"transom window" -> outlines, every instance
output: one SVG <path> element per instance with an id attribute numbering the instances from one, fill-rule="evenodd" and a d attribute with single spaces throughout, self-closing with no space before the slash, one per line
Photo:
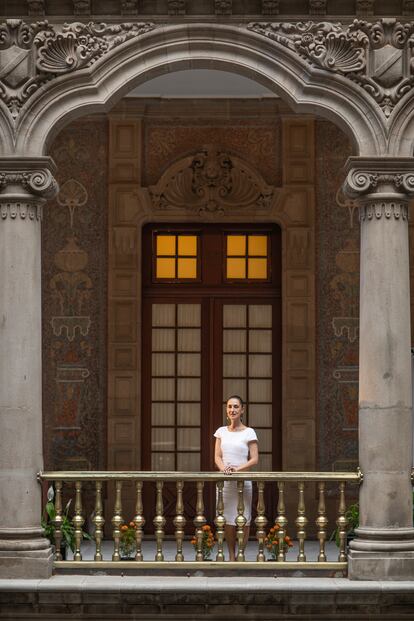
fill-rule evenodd
<path id="1" fill-rule="evenodd" d="M 154 237 L 155 245 L 155 279 L 160 280 L 174 281 L 181 280 L 194 280 L 199 278 L 198 259 L 199 249 L 198 251 L 199 241 L 197 235 L 182 233 L 177 234 L 165 233 L 155 233 Z"/>
<path id="2" fill-rule="evenodd" d="M 269 276 L 268 269 L 268 235 L 264 234 L 228 234 L 226 237 L 226 276 L 227 280 L 267 280 Z"/>

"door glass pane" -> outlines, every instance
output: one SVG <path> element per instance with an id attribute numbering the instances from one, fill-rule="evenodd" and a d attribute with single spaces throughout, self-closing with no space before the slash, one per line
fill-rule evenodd
<path id="1" fill-rule="evenodd" d="M 160 353 L 162 354 L 152 354 L 152 376 L 175 376 L 175 354 Z"/>
<path id="2" fill-rule="evenodd" d="M 175 453 L 160 453 L 152 452 L 151 459 L 151 470 L 156 471 L 175 471 Z"/>
<path id="3" fill-rule="evenodd" d="M 248 273 L 247 275 L 249 279 L 267 279 L 267 259 L 255 258 L 248 258 Z"/>
<path id="4" fill-rule="evenodd" d="M 272 305 L 249 305 L 249 328 L 272 328 Z"/>
<path id="5" fill-rule="evenodd" d="M 227 235 L 227 256 L 244 256 L 246 253 L 246 235 Z"/>
<path id="6" fill-rule="evenodd" d="M 251 256 L 262 256 L 267 257 L 267 235 L 248 235 L 248 254 Z"/>
<path id="7" fill-rule="evenodd" d="M 157 327 L 175 327 L 175 304 L 152 304 L 152 326 Z"/>
<path id="8" fill-rule="evenodd" d="M 200 453 L 191 453 L 185 452 L 187 453 L 177 453 L 177 467 L 178 471 L 186 472 L 187 471 L 192 472 L 196 472 L 200 471 Z"/>
<path id="9" fill-rule="evenodd" d="M 250 379 L 249 382 L 249 401 L 254 402 L 272 402 L 272 380 L 264 380 Z"/>
<path id="10" fill-rule="evenodd" d="M 246 377 L 246 356 L 243 354 L 224 354 L 223 359 L 223 377 Z"/>
<path id="11" fill-rule="evenodd" d="M 176 253 L 176 235 L 156 235 L 156 255 L 163 255 L 174 256 Z"/>
<path id="12" fill-rule="evenodd" d="M 184 378 L 177 378 L 177 399 L 180 401 L 200 401 L 201 397 L 200 391 L 201 385 L 200 379 Z"/>
<path id="13" fill-rule="evenodd" d="M 272 464 L 272 455 L 270 454 L 265 454 L 261 452 L 259 454 L 259 459 L 258 470 L 264 472 L 271 472 L 273 471 Z M 261 446 L 260 449 L 261 450 Z"/>
<path id="14" fill-rule="evenodd" d="M 272 407 L 271 403 L 267 404 L 249 403 L 248 411 L 249 423 L 252 427 L 272 427 Z"/>
<path id="15" fill-rule="evenodd" d="M 201 374 L 201 357 L 199 353 L 194 354 L 188 353 L 182 353 L 177 355 L 177 376 L 195 376 L 199 377 Z"/>
<path id="16" fill-rule="evenodd" d="M 270 330 L 249 330 L 249 351 L 257 353 L 264 352 L 264 353 L 272 351 L 272 335 Z"/>
<path id="17" fill-rule="evenodd" d="M 177 325 L 180 327 L 201 327 L 201 304 L 177 304 Z"/>
<path id="18" fill-rule="evenodd" d="M 177 424 L 180 426 L 199 426 L 200 424 L 201 418 L 200 414 L 201 410 L 200 403 L 177 403 Z"/>
<path id="19" fill-rule="evenodd" d="M 201 342 L 200 339 L 200 329 L 177 329 L 178 351 L 200 351 Z"/>
<path id="20" fill-rule="evenodd" d="M 152 329 L 152 351 L 175 351 L 175 329 Z"/>
<path id="21" fill-rule="evenodd" d="M 151 442 L 153 451 L 173 451 L 175 448 L 175 430 L 172 428 L 162 428 L 154 427 L 152 430 L 152 438 Z"/>
<path id="22" fill-rule="evenodd" d="M 261 451 L 265 453 L 272 451 L 272 440 L 271 431 L 267 429 L 255 429 L 258 439 L 259 446 Z"/>
<path id="23" fill-rule="evenodd" d="M 227 279 L 246 279 L 246 262 L 245 258 L 227 258 Z"/>
<path id="24" fill-rule="evenodd" d="M 176 277 L 175 271 L 176 267 L 175 258 L 157 258 L 156 263 L 156 278 L 163 279 L 172 279 Z"/>
<path id="25" fill-rule="evenodd" d="M 175 397 L 175 380 L 167 378 L 152 378 L 152 399 L 155 401 L 173 401 Z"/>
<path id="26" fill-rule="evenodd" d="M 230 379 L 223 379 L 223 402 L 231 395 L 236 394 L 240 396 L 245 402 L 246 398 L 246 380 L 237 378 Z"/>
<path id="27" fill-rule="evenodd" d="M 191 427 L 189 428 L 177 428 L 177 451 L 200 451 L 200 428 Z"/>
<path id="28" fill-rule="evenodd" d="M 225 305 L 223 308 L 223 328 L 235 328 L 246 327 L 247 309 L 247 305 Z"/>
<path id="29" fill-rule="evenodd" d="M 193 257 L 197 255 L 197 237 L 194 235 L 178 235 L 178 255 L 183 256 L 193 256 Z"/>
<path id="30" fill-rule="evenodd" d="M 223 335 L 223 352 L 246 352 L 246 330 L 224 330 Z"/>
<path id="31" fill-rule="evenodd" d="M 253 354 L 249 356 L 249 373 L 250 377 L 272 377 L 272 358 L 270 354 Z"/>
<path id="32" fill-rule="evenodd" d="M 197 276 L 197 260 L 192 258 L 178 258 L 178 266 L 177 277 L 180 279 L 195 279 Z"/>
<path id="33" fill-rule="evenodd" d="M 151 421 L 153 426 L 174 426 L 175 420 L 174 403 L 152 403 L 152 417 Z"/>

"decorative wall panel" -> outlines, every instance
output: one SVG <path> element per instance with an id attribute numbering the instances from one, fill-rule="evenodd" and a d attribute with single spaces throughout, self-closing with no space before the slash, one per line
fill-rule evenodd
<path id="1" fill-rule="evenodd" d="M 44 458 L 46 469 L 98 469 L 106 467 L 106 328 L 107 324 L 106 297 L 107 260 L 106 256 L 107 214 L 107 121 L 100 119 L 90 119 L 74 123 L 59 134 L 49 152 L 58 166 L 57 176 L 60 186 L 58 198 L 47 206 L 42 228 L 43 359 Z"/>

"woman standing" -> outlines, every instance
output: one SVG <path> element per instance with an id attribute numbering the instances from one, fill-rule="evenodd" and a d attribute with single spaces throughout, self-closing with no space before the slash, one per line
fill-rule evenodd
<path id="1" fill-rule="evenodd" d="M 244 425 L 242 419 L 245 409 L 243 401 L 237 394 L 227 399 L 226 410 L 229 425 L 218 428 L 214 435 L 216 439 L 215 444 L 215 463 L 218 469 L 225 474 L 247 471 L 258 462 L 258 441 L 255 431 L 251 428 Z M 236 481 L 225 481 L 223 492 L 225 527 L 225 536 L 229 552 L 229 561 L 235 561 L 236 535 L 236 527 L 235 522 L 237 515 L 237 504 L 238 498 Z M 244 528 L 244 546 L 246 546 L 249 535 L 251 515 L 252 493 L 252 485 L 251 481 L 244 481 L 244 515 L 246 519 L 246 524 Z"/>

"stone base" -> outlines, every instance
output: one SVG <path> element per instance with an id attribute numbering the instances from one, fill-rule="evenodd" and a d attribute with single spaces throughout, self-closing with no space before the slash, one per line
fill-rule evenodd
<path id="1" fill-rule="evenodd" d="M 414 575 L 414 551 L 381 552 L 350 550 L 348 557 L 348 578 L 352 580 L 387 581 L 395 581 L 412 580 Z"/>
<path id="2" fill-rule="evenodd" d="M 53 568 L 53 558 L 52 547 L 43 550 L 15 551 L 0 551 L 0 578 L 19 579 L 42 579 L 51 577 Z"/>

